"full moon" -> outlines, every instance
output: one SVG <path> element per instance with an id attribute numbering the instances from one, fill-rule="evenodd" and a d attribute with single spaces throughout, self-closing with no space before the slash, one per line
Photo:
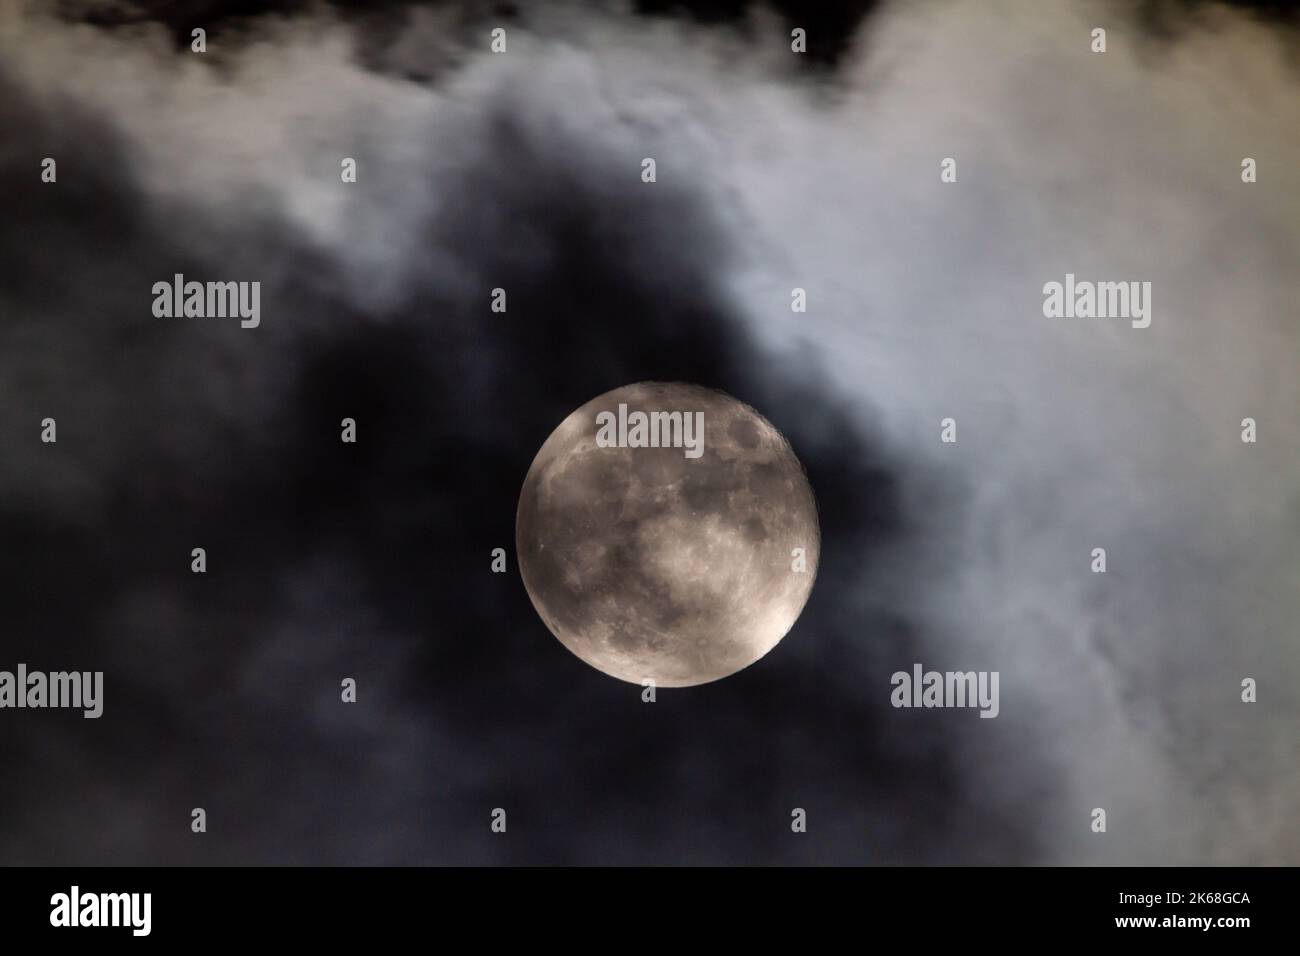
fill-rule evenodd
<path id="1" fill-rule="evenodd" d="M 516 542 L 519 567 L 529 597 L 548 629 L 576 656 L 602 672 L 625 681 L 681 688 L 730 676 L 766 655 L 791 629 L 809 597 L 819 564 L 820 533 L 814 496 L 802 466 L 786 439 L 755 409 L 719 391 L 685 383 L 639 383 L 609 391 L 575 410 L 554 430 L 535 457 L 525 479 L 517 509 Z"/>

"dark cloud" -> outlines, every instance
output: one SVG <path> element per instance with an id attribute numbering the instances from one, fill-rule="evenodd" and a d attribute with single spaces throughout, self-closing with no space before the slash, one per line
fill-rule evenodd
<path id="1" fill-rule="evenodd" d="M 485 27 L 529 22 L 530 16 L 540 5 L 532 0 L 517 3 L 468 0 L 328 0 L 324 3 L 299 0 L 64 0 L 63 16 L 107 28 L 118 28 L 152 22 L 164 25 L 179 47 L 189 47 L 193 28 L 202 27 L 214 36 L 253 35 L 258 27 L 249 21 L 268 16 L 285 19 L 326 5 L 346 19 L 373 31 L 380 45 L 397 41 L 412 9 L 424 8 L 446 15 L 447 27 L 463 40 L 470 40 L 471 31 Z M 810 36 L 808 55 L 800 62 L 815 66 L 833 66 L 845 54 L 856 31 L 877 5 L 878 0 L 837 0 L 811 5 L 785 0 L 770 4 L 744 0 L 636 0 L 634 10 L 646 17 L 684 19 L 703 25 L 744 28 L 757 11 L 778 13 L 789 29 L 802 26 Z M 590 9 L 612 9 L 612 4 L 590 3 Z"/>
<path id="2" fill-rule="evenodd" d="M 849 658 L 883 677 L 894 660 L 919 657 L 923 640 L 909 620 L 862 605 L 856 582 L 909 527 L 896 487 L 908 477 L 807 362 L 776 365 L 751 338 L 716 279 L 732 250 L 698 194 L 686 187 L 641 188 L 581 143 L 541 143 L 506 110 L 490 125 L 450 210 L 424 224 L 429 248 L 455 246 L 465 286 L 454 294 L 416 269 L 394 308 L 361 310 L 331 278 L 320 248 L 271 216 L 209 221 L 201 207 L 149 197 L 111 128 L 67 103 L 44 103 L 6 82 L 3 216 L 4 368 L 18 402 L 2 434 L 11 475 L 1 502 L 3 662 L 106 671 L 105 717 L 91 722 L 63 714 L 7 713 L 4 862 L 845 862 L 1031 858 L 1034 842 L 1016 807 L 989 800 L 958 758 L 964 731 L 951 716 L 904 725 L 878 688 L 827 679 Z M 537 619 L 516 574 L 489 574 L 491 548 L 513 549 L 515 501 L 532 456 L 558 421 L 589 398 L 623 383 L 652 379 L 692 381 L 723 389 L 760 408 L 792 441 L 818 494 L 824 539 L 821 577 L 798 629 L 765 660 L 727 681 L 641 704 L 638 688 L 608 679 L 570 656 Z M 154 319 L 150 285 L 179 271 L 197 278 L 236 277 L 257 263 L 275 263 L 256 332 L 216 320 Z M 45 153 L 61 156 L 57 188 L 30 172 Z M 511 813 L 508 840 L 489 835 L 488 812 L 499 805 Z M 212 832 L 198 839 L 187 828 L 191 806 L 206 807 Z M 814 821 L 806 837 L 789 833 L 790 808 L 805 807 Z M 360 701 L 353 709 L 337 701 L 340 678 L 357 677 Z M 59 444 L 40 445 L 37 421 L 57 417 Z M 487 310 L 493 286 L 509 289 L 508 314 Z M 209 573 L 190 574 L 189 550 L 207 548 Z M 359 421 L 357 445 L 338 441 L 343 416 Z"/>
<path id="3" fill-rule="evenodd" d="M 258 17 L 290 18 L 325 6 L 371 31 L 379 47 L 398 41 L 413 9 L 432 9 L 446 15 L 446 22 L 460 40 L 468 40 L 472 31 L 485 25 L 527 24 L 537 3 L 493 0 L 61 0 L 58 8 L 64 17 L 110 29 L 153 22 L 164 26 L 179 47 L 189 47 L 192 28 L 203 27 L 212 35 L 256 35 Z M 831 0 L 810 4 L 795 0 L 635 0 L 632 9 L 648 18 L 682 19 L 704 26 L 746 30 L 758 13 L 777 14 L 787 30 L 798 26 L 808 31 L 809 47 L 800 64 L 815 67 L 834 67 L 843 60 L 860 28 L 882 4 L 877 0 Z M 1300 22 L 1300 0 L 1144 0 L 1135 6 L 1138 22 L 1157 37 L 1181 33 L 1190 24 L 1203 25 L 1206 9 L 1221 5 L 1240 9 L 1272 22 L 1294 25 Z M 611 9 L 608 3 L 593 2 L 585 5 L 591 10 Z"/>

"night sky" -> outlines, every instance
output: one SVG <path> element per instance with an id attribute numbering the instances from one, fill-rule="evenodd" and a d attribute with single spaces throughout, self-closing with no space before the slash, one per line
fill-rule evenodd
<path id="1" fill-rule="evenodd" d="M 1152 5 L 1129 14 L 1110 6 L 828 4 L 810 20 L 794 4 L 460 5 L 60 3 L 58 19 L 30 13 L 0 43 L 0 666 L 104 671 L 104 713 L 0 710 L 0 864 L 1300 863 L 1300 650 L 1300 328 L 1293 271 L 1300 252 L 1300 90 L 1292 6 Z M 564 416 L 603 391 L 643 380 L 699 382 L 750 403 L 783 432 L 807 470 L 821 516 L 822 565 L 804 616 L 768 656 L 730 678 L 641 701 L 640 689 L 592 670 L 552 637 L 527 599 L 514 558 L 515 503 L 533 455 Z M 1067 272 L 1154 282 L 1153 325 L 1043 318 L 1040 289 Z M 912 665 L 1002 672 L 1000 716 L 891 708 L 889 674 Z M 174 275 L 262 282 L 260 327 L 221 318 L 155 318 L 151 285 Z M 1106 25 L 1112 50 L 1090 60 L 1088 30 Z M 788 52 L 792 27 L 808 28 L 810 57 Z M 1244 415 L 1261 422 L 1258 446 L 1238 441 Z M 1258 157 L 1260 182 L 1240 183 L 1240 157 Z M 509 30 L 508 54 L 487 52 L 493 26 Z M 189 50 L 190 27 L 207 26 L 209 53 Z M 1094 546 L 1108 547 L 1108 575 L 1088 571 Z M 939 420 L 958 419 L 959 443 L 940 444 Z M 1108 808 L 1109 833 L 1089 832 L 1091 808 Z M 808 315 L 790 312 L 791 288 L 808 289 Z M 940 184 L 939 161 L 959 160 L 958 183 Z M 1246 676 L 1261 681 L 1258 704 L 1238 700 Z M 357 158 L 358 182 L 340 183 L 340 158 Z M 658 182 L 641 182 L 642 157 L 657 158 Z M 40 181 L 41 158 L 57 159 L 57 183 Z M 490 572 L 495 547 L 508 550 L 509 573 Z M 206 548 L 208 572 L 190 573 L 193 547 Z M 40 442 L 43 418 L 57 419 L 58 443 Z M 339 441 L 342 418 L 357 420 L 357 443 Z M 793 807 L 807 809 L 807 833 L 791 833 Z M 190 832 L 193 807 L 207 810 L 207 833 Z M 496 807 L 508 811 L 508 833 L 489 830 Z M 508 290 L 508 312 L 489 310 L 496 287 Z M 339 700 L 345 677 L 357 680 L 357 703 Z"/>

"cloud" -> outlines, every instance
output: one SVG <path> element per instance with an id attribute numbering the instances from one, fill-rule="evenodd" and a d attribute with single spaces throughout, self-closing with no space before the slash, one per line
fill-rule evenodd
<path id="1" fill-rule="evenodd" d="M 1119 24 L 1103 67 L 1086 53 L 1086 20 L 1013 4 L 1002 17 L 947 6 L 882 13 L 829 84 L 791 71 L 775 20 L 750 35 L 562 10 L 519 31 L 506 58 L 430 44 L 429 84 L 407 82 L 443 14 L 416 14 L 387 60 L 333 17 L 259 21 L 212 66 L 174 49 L 162 29 L 107 32 L 30 20 L 5 82 L 5 180 L 0 339 L 0 530 L 6 549 L 3 659 L 106 670 L 105 718 L 89 723 L 30 713 L 4 755 L 20 784 L 4 793 L 5 862 L 1142 862 L 1295 860 L 1284 824 L 1296 806 L 1293 653 L 1296 409 L 1287 268 L 1296 248 L 1295 132 L 1273 118 L 1294 112 L 1296 86 L 1264 29 L 1230 18 L 1212 41 L 1192 35 L 1151 65 Z M 640 379 L 687 379 L 733 392 L 781 427 L 808 468 L 823 519 L 823 563 L 810 605 L 793 633 L 759 664 L 714 686 L 662 695 L 655 705 L 575 660 L 544 630 L 516 577 L 489 574 L 490 549 L 513 542 L 514 501 L 532 456 L 557 422 L 596 393 Z M 1156 318 L 1146 331 L 1042 319 L 1040 287 L 1068 270 L 1153 280 Z M 912 663 L 1003 671 L 1001 717 L 890 709 L 888 674 Z M 263 281 L 263 325 L 152 318 L 150 286 L 173 275 Z M 1255 711 L 1237 702 L 1237 672 L 1274 676 Z M 1244 450 L 1234 436 L 1240 407 L 1253 409 L 1270 439 Z M 1266 172 L 1253 188 L 1235 178 L 1243 141 Z M 1111 807 L 1112 835 L 1089 841 L 1087 810 Z M 1095 541 L 1109 548 L 1112 571 L 1102 580 L 1086 572 Z M 187 828 L 191 806 L 207 807 L 212 831 L 198 843 Z M 509 839 L 493 838 L 486 825 L 493 806 L 510 811 Z M 938 158 L 958 157 L 959 187 L 939 186 Z M 938 444 L 938 418 L 960 419 L 958 446 Z M 41 446 L 36 422 L 58 416 L 59 444 Z M 59 157 L 58 185 L 38 182 L 43 155 Z M 810 290 L 807 316 L 788 311 L 792 286 Z M 193 546 L 208 548 L 209 574 L 188 573 Z M 341 417 L 358 419 L 358 445 L 338 442 Z M 337 702 L 342 677 L 358 678 L 358 704 Z M 340 157 L 358 159 L 359 183 L 339 183 Z M 659 183 L 639 182 L 642 156 L 659 158 Z M 808 834 L 788 832 L 792 807 L 809 810 Z M 492 288 L 509 290 L 508 314 L 488 311 Z M 1225 282 L 1220 238 L 1236 253 Z"/>

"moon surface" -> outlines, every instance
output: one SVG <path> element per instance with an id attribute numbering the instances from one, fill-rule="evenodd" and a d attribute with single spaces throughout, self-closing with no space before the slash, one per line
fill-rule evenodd
<path id="1" fill-rule="evenodd" d="M 815 499 L 803 468 L 786 439 L 754 409 L 722 392 L 686 383 L 638 383 L 607 392 L 572 412 L 552 433 L 537 454 L 525 478 L 517 510 L 516 543 L 520 571 L 530 599 L 547 627 L 574 654 L 603 673 L 640 685 L 649 679 L 662 688 L 698 685 L 731 675 L 766 655 L 791 629 L 809 597 L 818 568 L 820 535 Z M 700 457 L 687 457 L 684 447 L 600 447 L 597 414 L 610 411 L 617 418 L 622 403 L 627 411 L 703 413 L 703 443 Z"/>

